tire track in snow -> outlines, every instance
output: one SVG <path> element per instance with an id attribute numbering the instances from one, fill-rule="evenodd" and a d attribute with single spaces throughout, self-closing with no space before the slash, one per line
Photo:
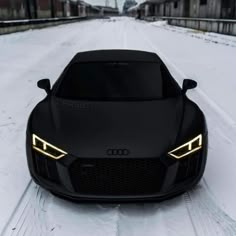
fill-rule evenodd
<path id="1" fill-rule="evenodd" d="M 123 31 L 123 49 L 128 49 L 127 44 L 127 28 L 126 24 L 123 24 L 123 28 L 124 26 Z"/>
<path id="2" fill-rule="evenodd" d="M 49 203 L 50 193 L 44 190 L 35 184 L 31 180 L 27 188 L 19 202 L 9 221 L 6 225 L 1 235 L 2 236 L 20 236 L 24 235 L 29 236 L 35 235 L 33 236 L 43 235 L 47 236 L 51 232 L 46 219 L 47 206 Z"/>
<path id="3" fill-rule="evenodd" d="M 186 206 L 188 209 L 189 215 L 193 222 L 194 222 L 197 235 L 213 235 L 232 236 L 236 236 L 236 222 L 232 219 L 216 204 L 211 195 L 206 189 L 205 184 L 199 185 L 193 189 L 189 191 L 184 194 L 184 198 Z"/>
<path id="4" fill-rule="evenodd" d="M 19 235 L 28 235 L 26 236 L 36 235 L 34 236 L 41 235 L 46 236 L 50 234 L 51 234 L 50 220 L 47 219 L 47 208 L 50 203 L 51 195 L 50 193 L 42 189 L 41 187 L 34 185 L 34 191 L 32 195 L 32 197 L 28 205 L 27 211 L 25 211 L 25 220 L 23 221 L 22 222 L 17 234 L 12 234 L 12 236 Z M 21 222 L 21 218 L 19 218 L 18 221 Z M 17 224 L 16 227 L 17 229 Z"/>
<path id="5" fill-rule="evenodd" d="M 189 203 L 188 198 L 187 200 L 185 196 L 184 198 L 185 202 L 189 218 L 190 218 L 190 221 L 194 232 L 196 236 L 198 236 L 198 232 L 194 223 L 194 220 L 191 213 L 191 207 Z M 188 194 L 187 192 L 186 194 Z"/>
<path id="6" fill-rule="evenodd" d="M 21 202 L 22 202 L 28 192 L 29 189 L 31 184 L 32 184 L 32 179 L 28 184 L 24 192 L 19 200 L 19 201 L 11 215 L 8 221 L 3 229 L 2 233 L 1 231 L 1 236 L 5 235 L 6 231 L 8 230 L 8 226 L 10 225 L 11 220 L 14 216 L 16 212 L 17 212 Z M 28 201 L 25 206 L 26 207 L 28 203 Z M 24 209 L 23 210 L 24 212 Z"/>
<path id="7" fill-rule="evenodd" d="M 207 42 L 235 48 L 236 46 L 236 41 L 234 36 L 226 36 L 228 37 L 227 39 L 225 34 L 223 38 L 220 34 L 219 34 L 211 32 L 205 32 L 200 30 L 196 30 L 189 28 L 179 27 L 171 25 L 165 24 L 167 25 L 156 25 L 155 22 L 150 24 L 152 25 L 152 26 L 160 29 L 180 34 L 197 39 L 203 40 Z"/>

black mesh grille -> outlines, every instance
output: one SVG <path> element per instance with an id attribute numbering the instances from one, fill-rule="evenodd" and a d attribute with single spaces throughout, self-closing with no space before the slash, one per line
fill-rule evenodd
<path id="1" fill-rule="evenodd" d="M 44 156 L 45 155 L 40 154 L 35 152 L 35 164 L 37 173 L 42 177 L 43 177 L 53 182 L 58 183 L 59 183 L 59 178 L 56 165 L 56 161 Z"/>
<path id="2" fill-rule="evenodd" d="M 92 159 L 79 159 L 73 163 L 70 169 L 70 175 L 75 189 L 79 194 L 98 195 L 143 195 L 154 194 L 159 192 L 164 178 L 165 168 L 158 159 L 139 159 L 117 158 L 112 159 L 102 158 Z"/>

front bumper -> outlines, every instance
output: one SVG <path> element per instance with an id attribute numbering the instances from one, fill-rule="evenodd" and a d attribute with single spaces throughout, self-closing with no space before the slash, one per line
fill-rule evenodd
<path id="1" fill-rule="evenodd" d="M 27 152 L 28 164 L 31 175 L 35 182 L 59 196 L 73 200 L 83 201 L 122 202 L 149 201 L 161 201 L 184 192 L 199 182 L 204 172 L 207 154 L 207 136 L 204 136 L 204 147 L 199 151 L 186 158 L 180 160 L 176 160 L 166 155 L 160 157 L 150 158 L 129 158 L 125 157 L 117 158 L 79 158 L 72 155 L 68 155 L 63 158 L 58 160 L 54 160 L 44 156 L 32 150 L 31 144 L 27 144 Z"/>

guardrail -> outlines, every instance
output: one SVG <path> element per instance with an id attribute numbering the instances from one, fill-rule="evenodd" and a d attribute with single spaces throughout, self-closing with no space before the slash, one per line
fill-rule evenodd
<path id="1" fill-rule="evenodd" d="M 232 19 L 223 19 L 207 18 L 198 18 L 182 17 L 168 17 L 164 16 L 166 17 L 160 17 L 163 19 L 167 19 L 165 20 L 170 19 L 185 20 L 200 21 L 216 22 L 232 23 L 236 23 L 236 20 Z"/>
<path id="2" fill-rule="evenodd" d="M 64 17 L 60 18 L 55 18 L 35 19 L 30 19 L 18 20 L 14 20 L 0 21 L 0 34 L 6 34 L 16 32 L 23 31 L 31 29 L 41 28 L 51 26 L 60 25 L 58 24 L 69 23 L 84 20 L 92 18 L 93 17 Z"/>
<path id="3" fill-rule="evenodd" d="M 196 18 L 176 17 L 159 17 L 163 20 L 167 20 L 168 24 L 178 26 L 196 29 L 196 30 L 200 30 L 205 31 L 218 33 L 232 35 L 236 36 L 236 20 L 226 19 L 220 19 Z"/>

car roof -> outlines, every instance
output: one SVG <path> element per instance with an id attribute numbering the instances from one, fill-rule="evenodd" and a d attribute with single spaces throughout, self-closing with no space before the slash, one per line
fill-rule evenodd
<path id="1" fill-rule="evenodd" d="M 73 63 L 80 62 L 157 62 L 161 62 L 160 58 L 155 53 L 142 51 L 132 50 L 98 50 L 94 51 L 89 51 L 77 53 L 71 62 Z"/>

